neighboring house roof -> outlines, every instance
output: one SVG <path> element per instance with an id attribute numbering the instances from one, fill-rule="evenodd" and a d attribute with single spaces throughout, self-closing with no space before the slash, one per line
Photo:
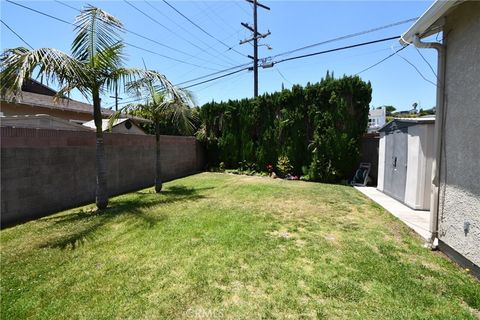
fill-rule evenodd
<path id="1" fill-rule="evenodd" d="M 58 93 L 56 91 L 40 82 L 30 78 L 28 79 L 27 79 L 23 82 L 21 90 L 26 92 L 30 92 L 40 94 L 52 96 L 54 96 Z"/>
<path id="2" fill-rule="evenodd" d="M 55 99 L 55 97 L 48 95 L 23 91 L 10 101 L 8 100 L 3 100 L 6 101 L 26 105 L 57 110 L 92 114 L 93 110 L 93 106 L 89 104 L 70 99 L 64 98 L 59 98 Z M 102 108 L 102 115 L 106 116 L 110 116 L 114 112 L 111 110 Z"/>
<path id="3" fill-rule="evenodd" d="M 93 116 L 93 107 L 91 104 L 85 103 L 64 97 L 65 98 L 55 98 L 56 91 L 41 83 L 33 79 L 28 79 L 23 82 L 21 94 L 12 97 L 7 99 L 5 97 L 1 97 L 2 101 L 31 106 L 50 109 L 88 114 Z M 102 117 L 109 117 L 115 112 L 110 109 L 101 108 Z M 138 122 L 150 122 L 152 121 L 142 118 L 129 115 L 126 115 L 127 118 L 133 119 Z"/>
<path id="4" fill-rule="evenodd" d="M 396 118 L 386 124 L 379 129 L 378 132 L 387 132 L 400 128 L 405 128 L 409 126 L 420 124 L 434 124 L 435 122 L 435 117 L 430 117 L 428 118 Z"/>
<path id="5" fill-rule="evenodd" d="M 443 17 L 455 6 L 464 1 L 460 0 L 452 0 L 448 1 L 442 0 L 436 0 L 408 30 L 401 36 L 400 41 L 401 45 L 408 45 L 412 43 L 415 35 L 417 35 L 421 38 L 426 37 L 433 34 L 441 31 L 441 24 L 442 23 L 438 24 L 439 20 Z"/>
<path id="6" fill-rule="evenodd" d="M 65 130 L 76 131 L 92 131 L 90 129 L 78 124 L 59 118 L 44 114 L 38 114 L 36 115 L 27 115 L 11 116 L 1 117 L 0 126 L 3 127 L 24 128 L 47 129 Z"/>
<path id="7" fill-rule="evenodd" d="M 113 122 L 112 129 L 117 126 L 128 121 L 131 125 L 135 126 L 143 132 L 145 131 L 142 129 L 132 121 L 128 118 L 120 118 L 122 119 L 118 119 Z M 102 119 L 102 131 L 109 131 L 109 119 Z M 83 126 L 94 129 L 96 128 L 94 120 L 92 120 L 82 124 Z"/>

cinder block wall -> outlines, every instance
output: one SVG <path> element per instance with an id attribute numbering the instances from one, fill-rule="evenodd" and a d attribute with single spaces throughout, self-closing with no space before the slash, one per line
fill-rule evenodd
<path id="1" fill-rule="evenodd" d="M 65 209 L 94 202 L 95 188 L 95 134 L 91 132 L 68 131 L 22 128 L 13 128 L 1 127 L 1 225 L 3 226 L 40 217 Z M 107 165 L 108 192 L 111 196 L 151 186 L 154 182 L 154 172 L 155 140 L 154 136 L 147 136 L 105 133 L 105 142 Z M 204 156 L 202 147 L 193 137 L 161 136 L 161 153 L 163 180 L 170 180 L 201 171 L 204 164 Z"/>

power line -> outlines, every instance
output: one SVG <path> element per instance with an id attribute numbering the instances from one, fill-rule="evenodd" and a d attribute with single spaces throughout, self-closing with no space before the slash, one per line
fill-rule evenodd
<path id="1" fill-rule="evenodd" d="M 217 89 L 222 90 L 227 86 L 231 86 L 230 87 L 236 83 L 242 76 L 246 75 L 246 73 L 240 73 L 235 76 L 231 77 L 228 82 L 221 81 L 221 79 L 219 79 L 215 81 L 208 85 L 201 87 L 203 88 L 196 89 L 195 93 L 196 92 L 202 91 L 213 86 L 223 83 L 223 86 L 222 86 Z"/>
<path id="2" fill-rule="evenodd" d="M 415 21 L 419 18 L 417 17 L 385 25 L 354 33 L 334 38 L 320 42 L 309 45 L 292 50 L 282 53 L 276 55 L 271 58 L 278 58 L 276 57 L 287 55 L 303 50 L 318 46 L 333 42 L 342 40 L 363 35 L 377 31 L 385 29 Z"/>
<path id="3" fill-rule="evenodd" d="M 358 75 L 366 71 L 371 69 L 387 60 L 406 48 L 406 46 L 403 46 L 397 50 L 381 60 L 374 64 L 364 69 L 359 72 L 358 72 L 354 75 Z"/>
<path id="4" fill-rule="evenodd" d="M 435 76 L 437 79 L 437 74 L 432 66 L 427 60 L 416 46 L 414 46 L 416 50 L 421 57 L 424 61 L 429 67 L 432 72 Z"/>
<path id="5" fill-rule="evenodd" d="M 6 0 L 6 2 L 10 3 L 23 8 L 37 13 L 48 17 L 55 20 L 59 21 L 63 23 L 75 26 L 74 24 L 62 19 L 40 11 L 30 7 L 20 4 L 10 0 Z"/>
<path id="6" fill-rule="evenodd" d="M 390 37 L 371 41 L 359 43 L 353 45 L 345 46 L 327 50 L 312 53 L 283 59 L 278 61 L 272 62 L 272 64 L 278 64 L 284 62 L 293 60 L 300 59 L 317 55 L 333 52 L 347 49 L 359 47 L 372 44 L 383 42 L 400 38 L 400 36 L 392 36 L 394 37 Z"/>
<path id="7" fill-rule="evenodd" d="M 395 36 L 393 37 L 386 38 L 365 42 L 359 43 L 352 45 L 340 47 L 322 51 L 294 57 L 283 59 L 279 61 L 271 63 L 271 67 L 279 63 L 294 60 L 300 59 L 304 58 L 328 53 L 343 50 L 364 46 L 400 38 L 400 36 Z M 210 79 L 205 80 L 201 82 L 190 85 L 183 88 L 185 89 L 222 78 L 243 71 L 252 69 L 252 67 L 247 67 Z M 191 82 L 197 79 L 208 77 L 210 75 L 206 75 L 201 77 L 184 82 L 185 83 Z M 404 46 L 398 50 L 398 51 L 403 50 Z M 218 70 L 217 74 L 223 72 Z M 380 62 L 382 62 L 389 58 L 387 58 Z M 241 67 L 240 65 L 236 68 Z M 182 83 L 177 85 L 181 85 Z M 379 63 L 375 64 L 378 65 Z M 224 73 L 226 70 L 223 71 Z"/>
<path id="8" fill-rule="evenodd" d="M 165 0 L 161 0 L 176 12 L 188 21 L 197 28 L 207 35 L 223 45 L 229 49 L 237 53 L 243 57 L 245 57 L 245 55 L 238 51 L 221 40 L 217 38 L 211 34 L 192 20 L 185 15 L 172 5 L 168 2 Z"/>
<path id="9" fill-rule="evenodd" d="M 209 53 L 212 57 L 217 58 L 217 57 L 223 59 L 223 62 L 229 63 L 230 65 L 233 60 L 228 57 L 227 56 L 223 56 L 223 53 L 216 49 L 211 45 L 207 43 L 200 38 L 195 39 L 199 41 L 206 47 L 202 48 L 203 47 L 197 47 L 201 50 L 195 54 L 197 54 L 201 52 L 205 52 Z M 171 18 L 149 2 L 150 1 L 144 0 L 147 5 L 149 6 L 158 13 L 169 20 L 186 33 L 190 35 L 191 35 L 191 32 Z M 214 55 L 208 52 L 209 49 L 211 49 L 216 52 L 217 52 L 217 55 Z M 173 32 L 173 34 L 178 34 L 177 32 Z M 227 57 L 229 60 L 228 62 Z"/>
<path id="10" fill-rule="evenodd" d="M 123 41 L 123 43 L 130 46 L 149 53 L 154 54 L 161 57 L 184 64 L 186 64 L 194 66 L 205 69 L 214 70 L 218 70 L 211 68 L 192 63 L 164 55 L 136 45 Z M 15 2 L 10 0 L 5 0 L 10 3 L 42 15 L 58 21 L 72 26 L 77 27 L 75 24 L 49 14 L 35 9 Z"/>
<path id="11" fill-rule="evenodd" d="M 120 28 L 126 32 L 127 32 L 144 39 L 171 50 L 203 61 L 212 62 L 209 60 L 203 59 L 183 51 L 164 44 L 160 42 L 142 35 L 138 33 L 128 29 L 124 27 Z M 54 0 L 54 1 L 71 9 L 78 12 L 82 12 L 83 11 L 70 5 L 62 1 L 58 0 Z M 222 65 L 216 64 L 223 67 L 225 67 L 226 66 Z"/>
<path id="12" fill-rule="evenodd" d="M 426 81 L 436 87 L 437 87 L 437 84 L 430 80 L 425 77 L 415 65 L 404 57 L 400 55 L 397 55 L 401 58 L 414 68 L 419 75 Z"/>
<path id="13" fill-rule="evenodd" d="M 215 75 L 225 72 L 235 69 L 247 66 L 251 64 L 252 63 L 248 63 L 240 65 L 237 66 L 222 70 L 209 74 L 205 75 L 189 80 L 176 84 L 176 86 L 180 86 L 187 83 L 202 79 Z"/>
<path id="14" fill-rule="evenodd" d="M 221 14 L 218 14 L 216 10 L 210 6 L 207 2 L 199 2 L 201 3 L 194 2 L 194 4 L 212 20 L 219 28 L 224 29 L 225 26 L 236 32 L 238 31 L 223 18 Z M 214 7 L 218 7 L 218 6 L 220 2 L 216 2 Z M 205 7 L 207 9 L 206 10 L 201 7 L 201 5 Z"/>
<path id="15" fill-rule="evenodd" d="M 282 78 L 287 82 L 292 85 L 294 84 L 286 78 L 283 74 L 278 68 L 279 67 L 275 67 L 275 69 L 279 74 L 281 77 Z"/>
<path id="16" fill-rule="evenodd" d="M 33 50 L 33 47 L 25 40 L 16 32 L 7 24 L 1 19 L 0 20 L 5 26 L 6 27 L 15 35 L 24 43 Z"/>
<path id="17" fill-rule="evenodd" d="M 163 24 L 136 6 L 132 3 L 127 0 L 124 0 L 125 4 L 126 3 L 133 8 L 149 19 L 169 32 L 173 34 L 175 32 L 174 31 Z M 183 51 L 182 51 L 163 44 L 162 45 L 170 49 L 191 57 L 196 58 L 196 59 L 208 62 L 212 62 L 211 60 L 207 60 Z M 189 40 L 178 34 L 176 34 L 176 36 L 185 41 L 191 45 L 205 52 L 206 51 Z"/>
<path id="18" fill-rule="evenodd" d="M 196 86 L 213 81 L 219 79 L 235 74 L 243 71 L 248 70 L 251 68 L 247 67 L 245 68 L 228 73 L 224 75 L 219 76 L 211 79 L 205 80 L 201 82 L 190 85 L 182 88 L 183 89 L 187 89 Z"/>

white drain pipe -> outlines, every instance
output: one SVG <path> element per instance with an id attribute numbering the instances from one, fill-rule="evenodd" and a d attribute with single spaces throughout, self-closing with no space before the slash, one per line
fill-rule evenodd
<path id="1" fill-rule="evenodd" d="M 437 89 L 436 106 L 435 129 L 435 135 L 434 144 L 435 156 L 432 167 L 432 187 L 430 203 L 430 213 L 431 217 L 430 222 L 430 230 L 432 233 L 429 244 L 432 249 L 436 248 L 438 241 L 438 226 L 439 208 L 440 180 L 441 160 L 443 145 L 444 110 L 445 84 L 445 64 L 446 60 L 445 49 L 445 45 L 437 42 L 422 42 L 417 34 L 413 38 L 413 44 L 419 48 L 429 48 L 436 49 L 438 54 L 437 73 Z"/>

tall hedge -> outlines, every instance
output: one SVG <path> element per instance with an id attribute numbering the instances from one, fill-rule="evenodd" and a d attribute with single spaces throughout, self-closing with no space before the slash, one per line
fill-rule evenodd
<path id="1" fill-rule="evenodd" d="M 200 115 L 204 128 L 204 132 L 210 164 L 214 166 L 223 161 L 227 168 L 237 168 L 241 162 L 254 163 L 261 171 L 268 164 L 275 165 L 280 156 L 287 156 L 296 175 L 308 175 L 314 180 L 332 182 L 346 178 L 351 174 L 358 159 L 360 138 L 366 130 L 368 120 L 369 104 L 371 100 L 371 84 L 363 81 L 357 76 L 346 76 L 336 79 L 327 72 L 326 77 L 316 84 L 308 84 L 304 87 L 296 85 L 290 90 L 284 90 L 270 94 L 265 94 L 255 99 L 230 100 L 226 102 L 213 102 L 205 104 L 200 110 Z"/>

